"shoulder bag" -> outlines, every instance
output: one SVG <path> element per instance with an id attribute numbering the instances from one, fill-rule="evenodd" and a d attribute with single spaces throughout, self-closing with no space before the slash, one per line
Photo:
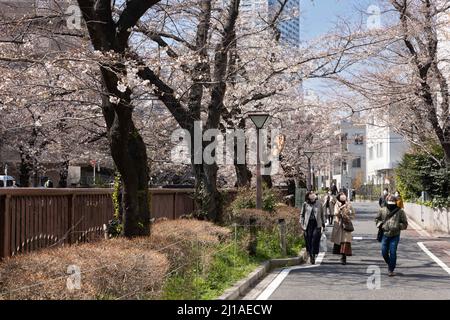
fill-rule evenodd
<path id="1" fill-rule="evenodd" d="M 380 225 L 379 225 L 378 229 L 377 238 L 378 242 L 381 242 L 383 237 L 384 232 L 383 227 L 384 224 L 393 216 L 399 211 L 399 208 L 397 208 L 397 209 L 393 211 L 388 214 L 387 215 Z"/>
<path id="2" fill-rule="evenodd" d="M 352 222 L 350 218 L 345 215 L 342 215 L 342 226 L 344 231 L 348 232 L 352 232 L 354 231 L 354 227 Z"/>

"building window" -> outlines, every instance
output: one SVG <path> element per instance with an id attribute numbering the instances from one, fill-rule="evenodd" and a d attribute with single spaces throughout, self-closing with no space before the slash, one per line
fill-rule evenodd
<path id="1" fill-rule="evenodd" d="M 341 135 L 341 139 L 342 149 L 344 151 L 348 151 L 347 145 L 347 141 L 348 135 L 349 134 L 345 133 Z"/>
<path id="2" fill-rule="evenodd" d="M 373 160 L 374 156 L 374 151 L 373 149 L 375 148 L 371 147 L 369 149 L 369 160 Z"/>
<path id="3" fill-rule="evenodd" d="M 348 172 L 347 163 L 344 159 L 342 162 L 342 170 L 345 174 L 346 173 Z"/>
<path id="4" fill-rule="evenodd" d="M 378 145 L 377 143 L 377 148 L 376 153 L 377 151 L 377 157 L 379 158 L 383 157 L 383 143 L 379 143 Z"/>
<path id="5" fill-rule="evenodd" d="M 361 168 L 361 157 L 359 157 L 357 158 L 352 160 L 352 167 L 355 168 Z"/>

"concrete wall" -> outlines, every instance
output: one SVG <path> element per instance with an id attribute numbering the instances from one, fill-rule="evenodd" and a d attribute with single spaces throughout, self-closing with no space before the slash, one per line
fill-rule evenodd
<path id="1" fill-rule="evenodd" d="M 450 208 L 445 209 L 437 209 L 411 203 L 405 203 L 405 212 L 407 216 L 426 230 L 430 232 L 442 232 L 450 234 Z"/>

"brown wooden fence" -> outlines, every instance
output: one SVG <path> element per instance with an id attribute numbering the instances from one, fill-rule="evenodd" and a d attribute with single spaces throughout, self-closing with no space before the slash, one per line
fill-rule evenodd
<path id="1" fill-rule="evenodd" d="M 112 189 L 64 189 L 11 188 L 7 189 L 0 189 L 0 258 L 33 251 L 47 247 L 68 245 L 80 242 L 89 242 L 103 236 L 104 232 L 103 227 L 113 216 Z M 194 212 L 195 204 L 193 195 L 194 189 L 150 189 L 151 199 L 151 218 L 161 218 L 176 219 L 183 215 Z M 233 194 L 235 190 L 228 193 Z"/>
<path id="2" fill-rule="evenodd" d="M 47 189 L 19 188 L 0 190 L 0 258 L 33 251 L 46 247 L 59 246 L 80 242 L 91 241 L 103 235 L 103 226 L 113 217 L 113 207 L 111 197 L 111 191 L 103 189 Z"/>
<path id="3" fill-rule="evenodd" d="M 49 189 L 33 188 L 0 188 L 0 258 L 33 251 L 43 248 L 68 245 L 76 243 L 93 241 L 104 235 L 103 227 L 113 216 L 112 189 L 63 189 L 53 188 Z M 162 218 L 175 219 L 193 212 L 195 208 L 194 189 L 171 189 L 160 188 L 156 189 L 149 189 L 151 196 L 151 218 Z M 225 203 L 231 202 L 236 194 L 236 190 L 230 189 L 226 191 Z"/>

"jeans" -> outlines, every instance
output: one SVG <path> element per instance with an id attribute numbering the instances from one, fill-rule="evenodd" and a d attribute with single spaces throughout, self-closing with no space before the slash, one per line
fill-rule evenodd
<path id="1" fill-rule="evenodd" d="M 382 255 L 385 261 L 388 265 L 388 271 L 393 272 L 396 266 L 397 254 L 397 249 L 400 238 L 400 235 L 392 237 L 388 237 L 385 235 L 383 235 L 381 246 Z"/>

